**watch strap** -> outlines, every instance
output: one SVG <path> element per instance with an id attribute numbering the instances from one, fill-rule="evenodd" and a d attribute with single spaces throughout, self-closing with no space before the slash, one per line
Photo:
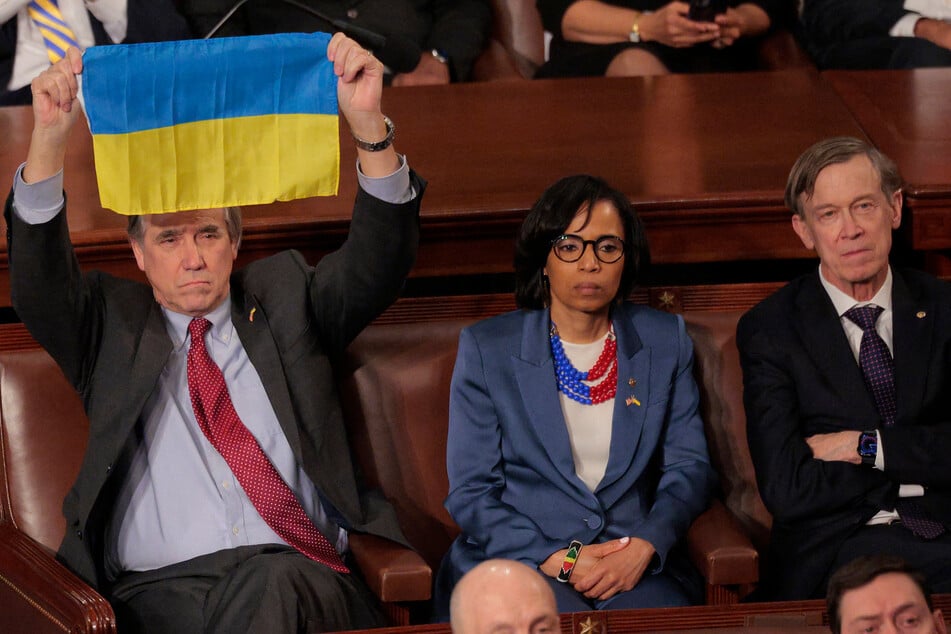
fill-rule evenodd
<path id="1" fill-rule="evenodd" d="M 395 136 L 395 126 L 389 117 L 383 114 L 383 118 L 386 129 L 386 135 L 382 140 L 373 142 L 367 141 L 353 134 L 352 136 L 357 147 L 369 152 L 376 152 L 384 150 L 391 145 Z"/>

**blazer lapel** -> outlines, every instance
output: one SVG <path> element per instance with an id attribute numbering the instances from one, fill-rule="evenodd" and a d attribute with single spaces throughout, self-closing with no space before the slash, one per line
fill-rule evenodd
<path id="1" fill-rule="evenodd" d="M 585 492 L 591 494 L 576 474 L 569 436 L 561 407 L 556 383 L 549 336 L 549 310 L 527 311 L 522 330 L 522 338 L 519 355 L 513 359 L 516 380 L 529 420 L 543 448 L 558 471 L 564 478 Z"/>
<path id="2" fill-rule="evenodd" d="M 893 347 L 897 409 L 896 422 L 901 421 L 904 414 L 915 411 L 923 401 L 928 379 L 928 368 L 932 366 L 928 361 L 932 356 L 932 348 L 935 310 L 933 300 L 922 296 L 908 286 L 903 277 L 893 269 Z"/>
<path id="3" fill-rule="evenodd" d="M 169 338 L 164 317 L 160 305 L 154 301 L 151 306 L 141 335 L 137 343 L 130 347 L 134 352 L 129 371 L 129 375 L 122 377 L 121 382 L 131 390 L 125 402 L 125 408 L 117 417 L 118 432 L 115 427 L 110 429 L 108 436 L 120 442 L 124 442 L 132 432 L 132 428 L 137 422 L 147 401 L 153 393 L 156 383 L 166 364 L 173 345 Z"/>
<path id="4" fill-rule="evenodd" d="M 280 353 L 272 335 L 268 317 L 264 309 L 253 295 L 247 295 L 243 305 L 237 297 L 245 297 L 241 291 L 233 286 L 232 320 L 247 354 L 261 380 L 274 411 L 299 464 L 303 462 L 300 438 L 291 398 L 287 387 Z"/>
<path id="5" fill-rule="evenodd" d="M 612 433 L 609 458 L 605 473 L 596 490 L 601 491 L 611 485 L 628 472 L 633 461 L 638 454 L 638 445 L 645 425 L 647 408 L 651 395 L 650 375 L 651 363 L 651 352 L 649 348 L 645 348 L 634 324 L 623 309 L 619 307 L 617 316 L 613 321 L 617 340 L 618 386 L 613 410 Z"/>
<path id="6" fill-rule="evenodd" d="M 820 283 L 818 269 L 803 286 L 796 300 L 792 323 L 803 343 L 805 350 L 820 373 L 819 379 L 828 384 L 837 386 L 837 391 L 858 409 L 856 419 L 875 420 L 880 418 L 871 395 L 865 384 L 861 369 L 855 359 L 839 318 L 830 299 Z"/>

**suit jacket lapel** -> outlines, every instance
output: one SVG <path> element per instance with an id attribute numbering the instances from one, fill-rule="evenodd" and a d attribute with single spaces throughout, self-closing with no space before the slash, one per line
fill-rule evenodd
<path id="1" fill-rule="evenodd" d="M 613 321 L 617 339 L 618 385 L 613 412 L 611 445 L 609 458 L 605 473 L 596 490 L 601 491 L 615 482 L 629 471 L 632 462 L 638 455 L 637 449 L 646 419 L 646 411 L 651 395 L 650 375 L 651 361 L 650 349 L 644 347 L 635 326 L 622 307 Z"/>
<path id="2" fill-rule="evenodd" d="M 172 348 L 172 343 L 168 335 L 165 319 L 159 304 L 153 301 L 146 319 L 145 325 L 137 344 L 131 347 L 134 351 L 128 376 L 121 377 L 121 384 L 128 386 L 130 392 L 124 402 L 126 407 L 116 418 L 118 432 L 111 431 L 108 436 L 121 444 L 131 435 L 133 427 L 137 422 L 147 401 L 153 393 L 156 383 L 166 364 Z M 116 453 L 122 448 L 117 445 Z"/>
<path id="3" fill-rule="evenodd" d="M 928 368 L 932 366 L 928 361 L 932 356 L 932 348 L 935 312 L 933 299 L 921 296 L 916 289 L 910 288 L 901 275 L 893 269 L 893 351 L 895 366 L 895 380 L 897 409 L 896 422 L 901 421 L 903 414 L 915 410 L 923 400 L 928 378 Z"/>
<path id="4" fill-rule="evenodd" d="M 590 493 L 576 474 L 571 446 L 566 424 L 562 410 L 556 383 L 549 336 L 549 312 L 545 310 L 527 312 L 523 327 L 519 356 L 513 359 L 516 380 L 531 424 L 543 448 L 558 471 L 567 480 L 585 492 Z"/>
<path id="5" fill-rule="evenodd" d="M 299 464 L 303 463 L 299 431 L 279 351 L 272 335 L 266 312 L 253 295 L 246 296 L 232 285 L 232 321 L 248 356 L 261 380 L 274 411 Z"/>
<path id="6" fill-rule="evenodd" d="M 838 386 L 839 392 L 849 398 L 857 408 L 866 410 L 858 413 L 857 418 L 868 420 L 880 419 L 872 397 L 865 384 L 863 374 L 855 358 L 832 302 L 820 283 L 818 269 L 802 287 L 797 299 L 792 320 L 793 326 L 803 342 L 805 350 L 821 373 L 823 380 L 829 384 Z"/>

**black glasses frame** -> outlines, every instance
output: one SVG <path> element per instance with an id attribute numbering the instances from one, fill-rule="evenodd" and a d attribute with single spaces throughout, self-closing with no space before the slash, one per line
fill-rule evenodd
<path id="1" fill-rule="evenodd" d="M 558 259 L 564 262 L 571 263 L 576 262 L 582 258 L 588 245 L 590 244 L 597 259 L 604 264 L 609 264 L 617 262 L 623 257 L 626 252 L 627 246 L 622 238 L 615 236 L 602 236 L 595 240 L 585 240 L 580 236 L 573 234 L 561 234 L 550 241 L 550 248 Z M 566 259 L 555 246 L 568 239 L 581 243 L 581 247 L 576 258 L 570 259 Z M 607 241 L 620 243 L 621 247 L 614 259 L 603 258 L 598 246 Z"/>

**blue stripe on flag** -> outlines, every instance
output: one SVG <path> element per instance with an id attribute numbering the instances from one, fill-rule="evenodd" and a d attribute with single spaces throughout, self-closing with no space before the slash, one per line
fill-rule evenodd
<path id="1" fill-rule="evenodd" d="M 273 114 L 337 114 L 336 77 L 325 53 L 331 35 L 325 33 L 290 33 L 270 35 L 91 47 L 85 51 L 82 89 L 92 134 L 121 134 L 205 120 Z"/>

